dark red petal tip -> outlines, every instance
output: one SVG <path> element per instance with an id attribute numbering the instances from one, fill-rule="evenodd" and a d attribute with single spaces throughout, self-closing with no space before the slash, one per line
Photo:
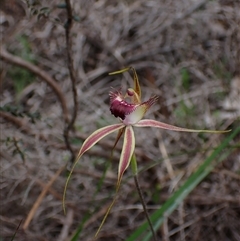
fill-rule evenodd
<path id="1" fill-rule="evenodd" d="M 110 110 L 112 114 L 116 117 L 120 117 L 123 121 L 127 115 L 131 113 L 136 109 L 137 105 L 133 104 L 131 104 L 125 101 L 122 96 L 120 92 L 119 91 L 109 92 L 110 100 Z"/>

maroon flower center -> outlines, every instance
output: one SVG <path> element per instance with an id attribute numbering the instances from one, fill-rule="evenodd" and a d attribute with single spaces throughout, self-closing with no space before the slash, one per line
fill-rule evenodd
<path id="1" fill-rule="evenodd" d="M 123 99 L 122 94 L 118 91 L 113 91 L 115 92 L 110 92 L 110 110 L 112 114 L 116 117 L 120 117 L 123 121 L 127 115 L 131 113 L 135 110 L 137 105 L 133 104 L 131 104 L 127 102 Z"/>

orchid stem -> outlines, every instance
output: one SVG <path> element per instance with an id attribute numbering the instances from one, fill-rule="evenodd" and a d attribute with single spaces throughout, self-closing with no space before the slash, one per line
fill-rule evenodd
<path id="1" fill-rule="evenodd" d="M 132 155 L 131 162 L 132 171 L 134 175 L 134 179 L 137 190 L 143 207 L 144 212 L 148 222 L 153 236 L 153 240 L 156 241 L 157 241 L 156 233 L 155 232 L 150 218 L 149 215 L 145 201 L 143 196 L 142 191 L 140 187 L 138 178 L 137 163 L 135 153 Z"/>

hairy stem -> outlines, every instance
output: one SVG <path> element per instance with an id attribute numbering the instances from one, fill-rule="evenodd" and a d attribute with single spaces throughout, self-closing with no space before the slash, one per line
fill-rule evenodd
<path id="1" fill-rule="evenodd" d="M 144 212 L 148 222 L 153 236 L 153 240 L 156 241 L 157 241 L 156 233 L 155 232 L 151 221 L 149 215 L 146 205 L 145 200 L 144 200 L 142 192 L 140 186 L 139 187 L 138 175 L 134 175 L 134 179 L 137 189 L 139 195 L 143 208 Z"/>
<path id="2" fill-rule="evenodd" d="M 148 222 L 153 236 L 153 240 L 156 241 L 157 241 L 156 233 L 155 232 L 150 218 L 149 215 L 145 201 L 139 183 L 137 171 L 137 166 L 136 157 L 134 153 L 131 160 L 131 162 L 132 170 L 134 175 L 134 179 L 137 190 L 143 207 L 144 212 Z"/>

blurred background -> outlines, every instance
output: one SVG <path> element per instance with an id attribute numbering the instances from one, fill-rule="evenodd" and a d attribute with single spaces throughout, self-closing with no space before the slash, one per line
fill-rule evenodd
<path id="1" fill-rule="evenodd" d="M 109 77 L 108 73 L 132 65 L 138 73 L 144 101 L 157 94 L 161 98 L 149 111 L 145 117 L 179 126 L 194 129 L 212 129 L 221 130 L 238 128 L 240 124 L 240 2 L 236 0 L 179 0 L 144 1 L 140 0 L 116 0 L 80 1 L 72 0 L 74 22 L 70 32 L 72 56 L 76 81 L 78 108 L 73 131 L 69 132 L 69 139 L 72 150 L 77 153 L 85 138 L 98 128 L 119 122 L 109 111 L 109 92 L 112 87 L 124 91 L 134 83 L 129 73 Z M 14 240 L 72 240 L 72 235 L 80 229 L 78 240 L 92 240 L 107 208 L 114 196 L 121 142 L 117 145 L 112 162 L 109 157 L 117 134 L 108 136 L 83 156 L 74 172 L 67 191 L 66 202 L 67 214 L 63 213 L 62 198 L 67 172 L 63 167 L 69 162 L 71 155 L 65 143 L 63 134 L 66 118 L 71 116 L 74 110 L 73 95 L 68 65 L 65 30 L 67 19 L 65 3 L 57 0 L 39 1 L 1 0 L 0 20 L 1 48 L 0 84 L 1 88 L 1 217 L 0 240 L 10 240 L 16 230 L 18 230 Z M 240 136 L 231 141 L 233 148 L 230 155 L 218 165 L 214 169 L 165 221 L 162 227 L 157 230 L 158 240 L 183 240 L 240 241 L 239 223 L 240 217 Z M 148 128 L 140 128 L 136 130 L 136 152 L 139 169 L 139 180 L 150 214 L 161 206 L 197 168 L 223 140 L 226 135 L 182 133 Z M 124 175 L 118 198 L 97 240 L 125 240 L 145 219 L 131 172 L 129 169 Z"/>

